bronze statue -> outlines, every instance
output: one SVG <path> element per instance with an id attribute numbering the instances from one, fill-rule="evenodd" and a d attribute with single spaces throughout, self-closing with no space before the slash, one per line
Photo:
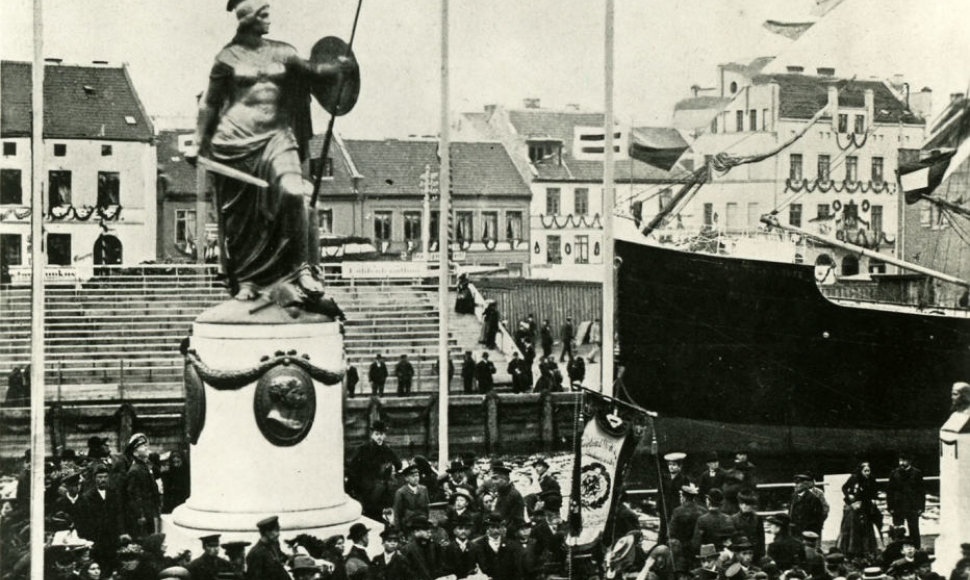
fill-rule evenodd
<path id="1" fill-rule="evenodd" d="M 270 28 L 270 4 L 262 0 L 229 0 L 227 10 L 234 11 L 238 21 L 237 35 L 217 55 L 210 74 L 208 87 L 200 101 L 196 138 L 197 150 L 185 156 L 192 164 L 201 156 L 207 159 L 207 168 L 220 165 L 230 169 L 214 175 L 218 207 L 222 265 L 230 283 L 230 291 L 238 300 L 254 300 L 261 296 L 282 306 L 298 306 L 327 313 L 321 306 L 324 291 L 319 270 L 319 235 L 306 207 L 311 185 L 303 179 L 302 162 L 309 156 L 308 145 L 312 132 L 310 118 L 310 93 L 347 100 L 342 85 L 348 85 L 354 102 L 322 103 L 327 109 L 341 115 L 353 107 L 359 86 L 359 71 L 349 47 L 344 54 L 308 60 L 301 58 L 290 44 L 264 38 Z M 230 170 L 237 170 L 257 179 L 241 179 Z M 267 182 L 267 187 L 252 185 L 260 180 Z"/>

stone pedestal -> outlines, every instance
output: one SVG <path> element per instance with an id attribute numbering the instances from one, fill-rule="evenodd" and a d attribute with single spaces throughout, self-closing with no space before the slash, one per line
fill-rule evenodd
<path id="1" fill-rule="evenodd" d="M 961 557 L 960 544 L 970 541 L 970 414 L 963 412 L 953 413 L 940 430 L 940 534 L 936 540 L 934 571 L 948 577 L 956 563 Z"/>
<path id="2" fill-rule="evenodd" d="M 255 542 L 257 520 L 278 514 L 283 539 L 305 532 L 320 537 L 346 532 L 353 523 L 361 520 L 361 506 L 344 493 L 344 459 L 341 378 L 345 364 L 341 324 L 319 315 L 304 314 L 295 319 L 275 305 L 251 314 L 252 303 L 230 301 L 204 312 L 194 323 L 186 369 L 186 408 L 191 446 L 191 493 L 188 501 L 163 520 L 170 547 L 201 536 L 220 532 L 224 541 L 237 538 Z"/>

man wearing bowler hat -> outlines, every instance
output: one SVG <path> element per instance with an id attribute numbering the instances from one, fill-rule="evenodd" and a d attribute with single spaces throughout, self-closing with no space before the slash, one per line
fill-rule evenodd
<path id="1" fill-rule="evenodd" d="M 370 530 L 365 524 L 358 522 L 351 526 L 347 536 L 352 545 L 345 559 L 346 560 L 353 558 L 359 559 L 363 563 L 368 566 L 371 564 L 371 560 L 367 553 L 367 548 L 369 541 L 369 535 Z"/>
<path id="2" fill-rule="evenodd" d="M 496 514 L 486 515 L 484 524 L 487 535 L 474 541 L 471 548 L 475 565 L 485 575 L 495 580 L 524 580 L 521 567 L 522 563 L 523 550 L 520 543 L 506 540 L 506 524 L 501 517 Z"/>
<path id="3" fill-rule="evenodd" d="M 126 451 L 133 460 L 128 470 L 125 482 L 126 514 L 127 518 L 126 527 L 127 533 L 135 539 L 155 533 L 158 529 L 158 522 L 160 515 L 160 502 L 159 491 L 149 461 L 150 450 L 148 437 L 141 433 L 136 433 L 130 438 Z"/>
<path id="4" fill-rule="evenodd" d="M 364 515 L 379 522 L 382 518 L 382 510 L 392 505 L 394 491 L 391 487 L 393 477 L 401 468 L 401 462 L 397 455 L 386 443 L 387 425 L 381 421 L 374 421 L 370 427 L 369 440 L 357 449 L 347 468 L 347 492 L 362 504 Z"/>
<path id="5" fill-rule="evenodd" d="M 200 538 L 203 550 L 203 554 L 190 562 L 187 567 L 190 574 L 191 580 L 218 580 L 220 573 L 232 572 L 232 566 L 229 560 L 224 558 L 219 555 L 220 547 L 220 535 L 214 534 L 205 536 Z"/>
<path id="6" fill-rule="evenodd" d="M 890 475 L 886 493 L 888 510 L 891 514 L 894 526 L 900 526 L 905 522 L 909 535 L 918 541 L 921 537 L 919 523 L 920 517 L 925 510 L 925 494 L 922 472 L 913 465 L 913 456 L 906 452 L 900 452 L 898 460 L 898 467 L 893 470 Z"/>
<path id="7" fill-rule="evenodd" d="M 446 569 L 460 578 L 465 578 L 475 569 L 471 551 L 471 537 L 474 523 L 467 512 L 457 517 L 452 523 L 451 534 L 452 540 L 443 549 L 443 556 Z"/>
<path id="8" fill-rule="evenodd" d="M 246 558 L 246 580 L 291 580 L 290 576 L 285 567 L 285 557 L 279 544 L 280 528 L 278 516 L 271 516 L 259 521 L 256 525 L 260 533 L 260 538 L 250 550 Z"/>

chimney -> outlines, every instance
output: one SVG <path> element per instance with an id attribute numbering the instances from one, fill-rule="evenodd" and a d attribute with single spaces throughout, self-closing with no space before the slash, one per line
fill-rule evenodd
<path id="1" fill-rule="evenodd" d="M 109 64 L 108 61 L 104 60 L 93 60 L 91 64 L 96 65 L 105 66 Z"/>
<path id="2" fill-rule="evenodd" d="M 816 70 L 818 76 L 835 77 L 835 68 L 831 67 L 819 67 Z"/>
<path id="3" fill-rule="evenodd" d="M 692 95 L 692 97 L 697 97 L 699 93 L 701 88 L 699 85 L 695 84 L 690 87 L 690 88 Z"/>
<path id="4" fill-rule="evenodd" d="M 800 74 L 804 72 L 804 67 L 795 65 L 791 65 L 787 66 L 787 72 L 793 74 Z"/>
<path id="5" fill-rule="evenodd" d="M 833 85 L 829 85 L 827 89 L 827 105 L 828 113 L 831 117 L 831 124 L 833 132 L 838 132 L 838 88 Z"/>
<path id="6" fill-rule="evenodd" d="M 59 64 L 63 62 L 63 59 L 59 58 L 55 58 L 51 57 L 52 58 L 46 58 L 44 59 L 46 63 L 55 64 Z"/>
<path id="7" fill-rule="evenodd" d="M 950 101 L 951 103 L 955 103 L 960 101 L 965 97 L 964 93 L 960 92 L 950 93 Z"/>
<path id="8" fill-rule="evenodd" d="M 924 87 L 919 93 L 911 93 L 910 98 L 909 107 L 912 112 L 921 118 L 928 119 L 932 111 L 932 90 L 928 87 Z"/>
<path id="9" fill-rule="evenodd" d="M 864 99 L 866 111 L 867 124 L 870 126 L 874 123 L 874 89 L 866 89 L 864 95 Z"/>
<path id="10" fill-rule="evenodd" d="M 904 75 L 900 73 L 895 73 L 892 78 L 892 83 L 895 87 L 899 88 L 903 85 L 905 81 L 904 79 Z"/>
<path id="11" fill-rule="evenodd" d="M 540 109 L 540 98 L 525 98 L 523 102 L 524 108 L 529 109 Z"/>
<path id="12" fill-rule="evenodd" d="M 494 104 L 489 104 L 484 106 L 484 110 L 490 118 L 493 115 L 498 105 Z"/>

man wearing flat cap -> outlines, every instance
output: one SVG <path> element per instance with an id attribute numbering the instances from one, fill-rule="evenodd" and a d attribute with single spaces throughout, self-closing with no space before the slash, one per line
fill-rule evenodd
<path id="1" fill-rule="evenodd" d="M 221 557 L 219 554 L 220 548 L 220 535 L 215 534 L 202 537 L 200 539 L 203 551 L 202 555 L 190 562 L 187 567 L 191 575 L 191 580 L 218 580 L 219 573 L 232 572 L 232 566 L 229 560 Z"/>
<path id="2" fill-rule="evenodd" d="M 155 533 L 159 529 L 160 505 L 160 498 L 158 489 L 149 459 L 151 451 L 148 438 L 144 434 L 136 433 L 130 439 L 126 449 L 127 453 L 133 460 L 128 470 L 125 480 L 126 518 L 126 532 L 135 539 Z"/>
<path id="3" fill-rule="evenodd" d="M 669 544 L 673 558 L 675 572 L 685 574 L 696 565 L 696 548 L 692 543 L 694 531 L 699 518 L 708 511 L 698 503 L 700 492 L 698 487 L 693 484 L 687 484 L 681 488 L 683 503 L 674 509 L 670 519 L 668 532 Z"/>
<path id="4" fill-rule="evenodd" d="M 814 480 L 810 473 L 799 473 L 794 476 L 795 488 L 790 504 L 789 513 L 791 521 L 791 534 L 799 538 L 806 529 L 820 535 L 825 519 L 825 511 L 823 503 L 815 493 L 810 489 L 814 487 Z"/>
<path id="5" fill-rule="evenodd" d="M 430 512 L 429 492 L 425 486 L 420 484 L 420 472 L 416 464 L 411 464 L 401 472 L 405 482 L 395 493 L 393 502 L 394 516 L 394 521 L 406 523 L 414 515 L 428 516 Z"/>
<path id="6" fill-rule="evenodd" d="M 260 534 L 260 538 L 250 550 L 246 558 L 246 580 L 291 580 L 284 564 L 286 559 L 281 549 L 279 541 L 280 529 L 279 521 L 277 516 L 271 516 L 259 521 L 257 525 Z"/>
<path id="7" fill-rule="evenodd" d="M 386 443 L 387 425 L 381 421 L 374 421 L 370 427 L 369 440 L 358 448 L 347 467 L 347 492 L 361 503 L 364 515 L 379 522 L 382 518 L 382 510 L 392 505 L 394 493 L 392 486 L 393 477 L 401 468 L 401 462 L 397 455 Z"/>
<path id="8" fill-rule="evenodd" d="M 231 572 L 239 579 L 243 578 L 245 574 L 246 549 L 251 543 L 247 541 L 232 541 L 221 544 L 221 545 L 231 565 Z"/>
<path id="9" fill-rule="evenodd" d="M 523 497 L 510 480 L 511 469 L 502 462 L 494 462 L 491 468 L 491 481 L 496 492 L 496 500 L 493 512 L 514 529 L 525 521 L 525 502 Z"/>

